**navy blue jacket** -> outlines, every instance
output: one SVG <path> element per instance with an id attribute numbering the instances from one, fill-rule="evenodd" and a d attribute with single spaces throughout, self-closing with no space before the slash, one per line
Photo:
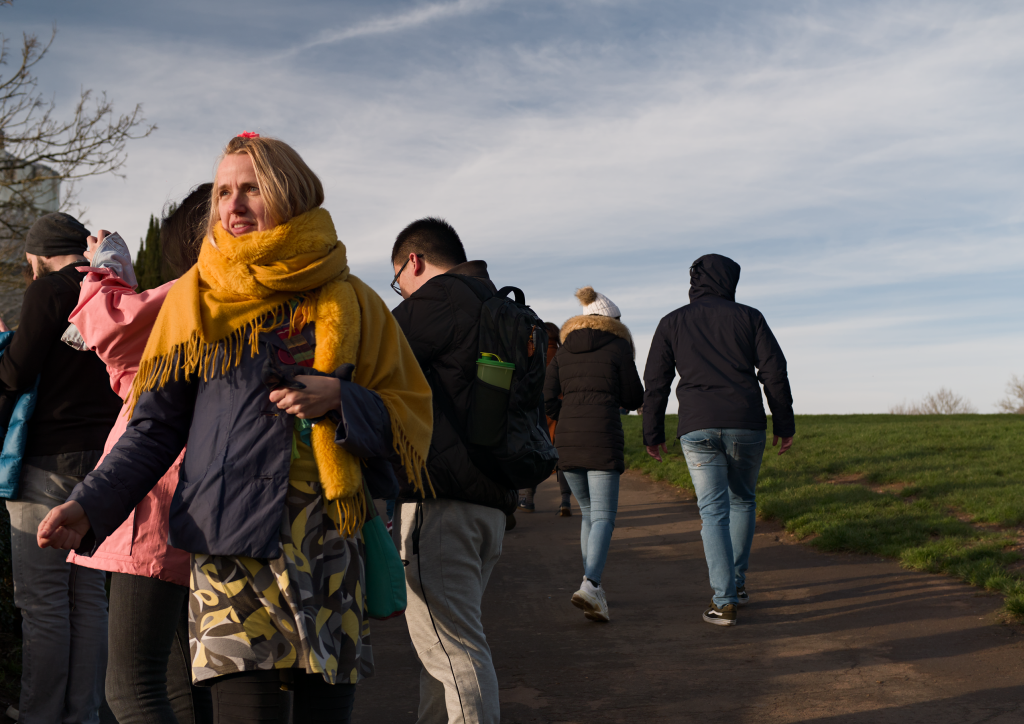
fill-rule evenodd
<path id="1" fill-rule="evenodd" d="M 644 375 L 645 391 L 643 415 L 645 445 L 665 443 L 664 417 L 672 381 L 678 371 L 680 379 L 676 392 L 679 405 L 677 437 L 692 431 L 707 428 L 727 428 L 765 430 L 767 425 L 759 382 L 763 385 L 766 399 L 772 412 L 774 435 L 792 437 L 795 429 L 791 394 L 785 355 L 759 310 L 734 302 L 741 266 L 727 257 L 711 254 L 699 258 L 691 267 L 690 303 L 666 315 L 660 322 L 653 337 Z"/>
<path id="2" fill-rule="evenodd" d="M 282 555 L 279 533 L 288 485 L 294 417 L 279 410 L 269 399 L 269 391 L 261 380 L 265 357 L 287 347 L 275 333 L 262 333 L 256 358 L 247 351 L 241 363 L 226 374 L 209 380 L 173 381 L 140 397 L 127 430 L 98 467 L 69 496 L 84 507 L 92 528 L 78 552 L 89 556 L 127 517 L 186 447 L 186 452 L 169 516 L 169 545 L 194 553 L 272 558 Z M 336 442 L 353 455 L 374 463 L 363 470 L 374 497 L 397 497 L 398 482 L 388 461 L 393 455 L 390 420 L 382 400 L 375 392 L 341 379 L 341 414 Z M 313 324 L 302 331 L 310 344 L 316 343 Z"/>

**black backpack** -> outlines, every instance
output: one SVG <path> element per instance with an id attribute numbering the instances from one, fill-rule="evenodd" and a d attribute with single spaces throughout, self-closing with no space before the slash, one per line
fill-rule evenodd
<path id="1" fill-rule="evenodd" d="M 459 416 L 448 415 L 465 443 L 474 464 L 492 480 L 510 489 L 533 487 L 549 477 L 559 458 L 550 438 L 544 412 L 543 394 L 548 338 L 544 323 L 525 302 L 525 294 L 516 287 L 504 287 L 495 294 L 480 280 L 462 275 L 449 274 L 470 288 L 482 302 L 479 324 L 479 356 L 493 355 L 505 362 L 516 364 L 508 390 L 475 377 L 465 426 L 458 426 Z M 451 407 L 444 394 L 445 407 Z M 507 297 L 511 291 L 515 301 Z"/>

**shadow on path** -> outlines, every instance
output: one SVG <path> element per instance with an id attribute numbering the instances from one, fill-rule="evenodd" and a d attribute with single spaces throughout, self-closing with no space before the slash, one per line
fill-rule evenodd
<path id="1" fill-rule="evenodd" d="M 519 526 L 505 537 L 504 550 L 484 600 L 485 625 L 501 685 L 503 724 L 562 722 L 766 722 L 819 724 L 1024 722 L 1024 640 L 1019 626 L 1000 624 L 1001 599 L 943 577 L 905 571 L 892 561 L 868 556 L 826 553 L 780 541 L 774 530 L 759 523 L 748 582 L 752 603 L 740 610 L 739 625 L 729 628 L 709 626 L 700 619 L 710 597 L 696 503 L 669 486 L 628 471 L 622 478 L 619 517 L 603 582 L 608 594 L 612 623 L 602 625 L 587 621 L 568 601 L 583 576 L 579 550 L 579 517 L 557 518 L 557 487 L 552 481 L 540 486 L 534 515 L 517 514 Z M 414 723 L 418 697 L 418 665 L 402 620 L 371 623 L 377 675 L 359 686 L 353 722 Z"/>

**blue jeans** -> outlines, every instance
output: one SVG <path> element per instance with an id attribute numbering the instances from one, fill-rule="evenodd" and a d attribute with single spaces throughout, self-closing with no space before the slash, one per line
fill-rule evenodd
<path id="1" fill-rule="evenodd" d="M 585 576 L 599 586 L 614 528 L 618 502 L 619 482 L 619 472 L 612 470 L 597 470 L 573 469 L 563 471 L 572 492 L 580 506 L 582 516 L 581 533 L 581 546 Z"/>
<path id="2" fill-rule="evenodd" d="M 10 515 L 15 605 L 22 611 L 23 654 L 19 721 L 25 724 L 49 724 L 55 722 L 99 723 L 107 661 L 107 603 L 104 572 L 66 563 L 67 552 L 51 548 L 41 549 L 36 544 L 36 528 L 51 509 L 63 503 L 82 478 L 54 473 L 23 464 L 20 481 L 20 499 L 5 502 Z"/>
<path id="3" fill-rule="evenodd" d="M 720 607 L 737 601 L 736 588 L 744 585 L 754 531 L 756 515 L 756 486 L 766 438 L 766 431 L 738 429 L 702 429 L 682 435 L 680 440 L 697 496 L 702 522 L 702 537 L 715 604 Z"/>

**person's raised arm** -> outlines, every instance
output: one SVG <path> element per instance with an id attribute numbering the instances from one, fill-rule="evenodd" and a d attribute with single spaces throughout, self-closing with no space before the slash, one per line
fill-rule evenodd
<path id="1" fill-rule="evenodd" d="M 781 438 L 782 443 L 778 455 L 784 454 L 792 446 L 795 433 L 795 424 L 793 408 L 793 400 L 787 370 L 787 362 L 779 344 L 763 316 L 758 315 L 755 325 L 755 347 L 757 374 L 758 379 L 763 386 L 768 405 L 772 413 L 773 439 L 772 447 L 775 447 Z"/>
<path id="2" fill-rule="evenodd" d="M 644 442 L 648 454 L 660 462 L 659 446 L 667 454 L 665 428 L 665 413 L 671 388 L 676 372 L 675 358 L 669 337 L 667 316 L 660 321 L 654 334 L 645 369 L 644 380 L 643 413 Z"/>
<path id="3" fill-rule="evenodd" d="M 83 280 L 77 306 L 69 316 L 69 321 L 77 327 L 89 348 L 111 369 L 131 373 L 136 370 L 150 333 L 173 281 L 145 292 L 135 292 L 135 274 L 123 245 L 101 244 L 104 232 L 100 231 L 98 238 L 89 236 L 86 256 L 90 259 L 89 272 Z M 118 393 L 117 375 L 112 375 L 112 385 Z"/>

